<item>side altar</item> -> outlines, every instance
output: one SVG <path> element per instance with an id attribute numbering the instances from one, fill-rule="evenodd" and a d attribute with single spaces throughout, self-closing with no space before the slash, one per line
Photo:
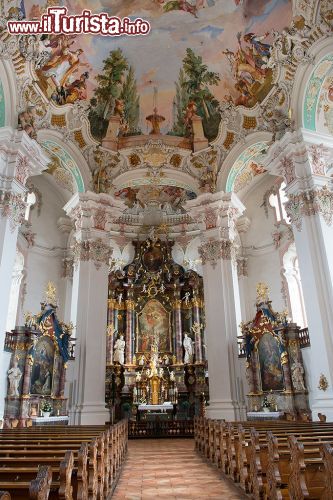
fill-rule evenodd
<path id="1" fill-rule="evenodd" d="M 24 326 L 18 326 L 10 332 L 6 332 L 5 350 L 11 353 L 10 367 L 7 374 L 8 378 L 8 384 L 7 395 L 5 399 L 4 427 L 10 427 L 16 426 L 25 427 L 27 420 L 37 419 L 43 415 L 57 417 L 67 417 L 66 401 L 64 394 L 67 363 L 70 358 L 69 350 L 72 326 L 59 321 L 57 315 L 56 290 L 53 284 L 49 282 L 46 292 L 46 300 L 41 303 L 41 311 L 35 315 L 27 313 Z"/>
<path id="2" fill-rule="evenodd" d="M 107 347 L 106 400 L 116 419 L 126 415 L 134 418 L 140 405 L 162 405 L 166 402 L 170 403 L 177 418 L 189 418 L 199 413 L 200 399 L 203 393 L 208 397 L 208 384 L 205 375 L 207 370 L 206 363 L 204 333 L 204 306 L 202 278 L 192 270 L 186 270 L 172 259 L 173 241 L 151 234 L 147 240 L 134 242 L 135 254 L 133 261 L 123 269 L 113 269 L 109 276 Z"/>
<path id="3" fill-rule="evenodd" d="M 310 415 L 304 368 L 300 345 L 299 333 L 300 328 L 295 324 L 288 321 L 286 312 L 279 313 L 275 312 L 269 299 L 269 290 L 267 285 L 260 282 L 257 286 L 256 314 L 253 320 L 241 325 L 243 345 L 246 353 L 246 373 L 249 387 L 248 400 L 248 418 L 253 418 L 253 412 L 266 412 L 268 416 L 271 411 L 279 417 L 285 413 L 291 414 L 296 417 L 305 414 Z"/>

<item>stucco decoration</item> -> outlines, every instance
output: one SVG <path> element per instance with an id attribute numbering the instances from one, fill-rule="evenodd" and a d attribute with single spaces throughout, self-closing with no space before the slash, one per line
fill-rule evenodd
<path id="1" fill-rule="evenodd" d="M 315 131 L 333 135 L 333 54 L 328 54 L 315 67 L 307 84 L 304 101 L 303 112 L 303 124 L 304 128 Z"/>
<path id="2" fill-rule="evenodd" d="M 4 91 L 3 86 L 1 80 L 0 81 L 0 127 L 3 127 L 5 124 L 5 102 Z"/>
<path id="3" fill-rule="evenodd" d="M 232 167 L 229 173 L 226 186 L 226 192 L 238 192 L 249 184 L 252 180 L 255 177 L 266 172 L 266 171 L 262 165 L 262 161 L 268 148 L 268 144 L 264 142 L 258 142 L 245 149 L 240 155 Z"/>

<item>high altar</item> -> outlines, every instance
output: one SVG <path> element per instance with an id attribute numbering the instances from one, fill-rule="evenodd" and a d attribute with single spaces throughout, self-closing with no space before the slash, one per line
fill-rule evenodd
<path id="1" fill-rule="evenodd" d="M 127 412 L 134 414 L 139 406 L 171 404 L 180 418 L 191 416 L 198 412 L 201 396 L 208 393 L 204 344 L 204 311 L 202 278 L 192 270 L 188 271 L 173 261 L 171 254 L 173 243 L 166 238 L 156 238 L 153 234 L 148 240 L 134 242 L 135 256 L 133 262 L 122 270 L 111 271 L 109 278 L 107 349 L 106 398 L 109 406 L 114 409 L 116 418 Z"/>

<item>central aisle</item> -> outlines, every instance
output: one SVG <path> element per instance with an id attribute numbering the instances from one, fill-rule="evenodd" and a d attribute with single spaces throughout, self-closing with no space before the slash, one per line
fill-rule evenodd
<path id="1" fill-rule="evenodd" d="M 130 500 L 142 500 L 156 498 L 187 500 L 188 499 L 217 499 L 233 500 L 244 498 L 233 485 L 223 478 L 220 472 L 208 464 L 195 452 L 193 440 L 178 439 L 145 440 L 130 440 L 128 446 L 128 455 L 118 484 L 112 497 L 113 500 L 125 499 Z"/>

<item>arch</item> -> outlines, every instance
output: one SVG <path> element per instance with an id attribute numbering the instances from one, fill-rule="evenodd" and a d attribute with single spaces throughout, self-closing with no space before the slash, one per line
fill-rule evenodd
<path id="1" fill-rule="evenodd" d="M 69 174 L 70 174 L 74 184 L 75 191 L 84 192 L 88 190 L 91 183 L 91 173 L 87 162 L 78 148 L 71 142 L 64 143 L 63 138 L 60 132 L 47 130 L 40 130 L 38 133 L 38 141 L 47 151 L 49 155 L 56 156 L 59 160 L 62 168 Z"/>
<path id="2" fill-rule="evenodd" d="M 327 37 L 315 43 L 310 49 L 309 54 L 314 59 L 306 65 L 299 65 L 295 75 L 291 98 L 291 107 L 296 128 L 302 127 L 307 129 L 316 131 L 316 118 L 317 106 L 321 90 L 327 75 L 327 71 L 331 71 L 333 77 L 333 68 L 328 69 L 321 75 L 317 72 L 321 70 L 322 63 L 331 57 L 333 66 L 333 54 L 331 37 Z M 331 62 L 327 64 L 331 67 Z"/>
<path id="3" fill-rule="evenodd" d="M 1 74 L 0 83 L 0 127 L 6 126 L 10 126 L 17 129 L 17 104 L 18 100 L 17 93 L 17 86 L 15 77 L 15 73 L 11 62 L 7 60 L 0 60 L 0 76 Z"/>
<path id="4" fill-rule="evenodd" d="M 242 186 L 240 182 L 236 190 L 240 190 L 250 183 L 254 177 L 258 175 L 251 167 L 251 162 L 259 163 L 263 153 L 267 148 L 272 136 L 270 132 L 256 132 L 256 133 L 248 135 L 243 143 L 238 143 L 231 151 L 225 160 L 222 168 L 218 177 L 217 186 L 218 190 L 222 190 L 226 192 L 230 192 L 235 191 L 236 182 L 239 182 L 241 174 L 246 181 Z"/>

